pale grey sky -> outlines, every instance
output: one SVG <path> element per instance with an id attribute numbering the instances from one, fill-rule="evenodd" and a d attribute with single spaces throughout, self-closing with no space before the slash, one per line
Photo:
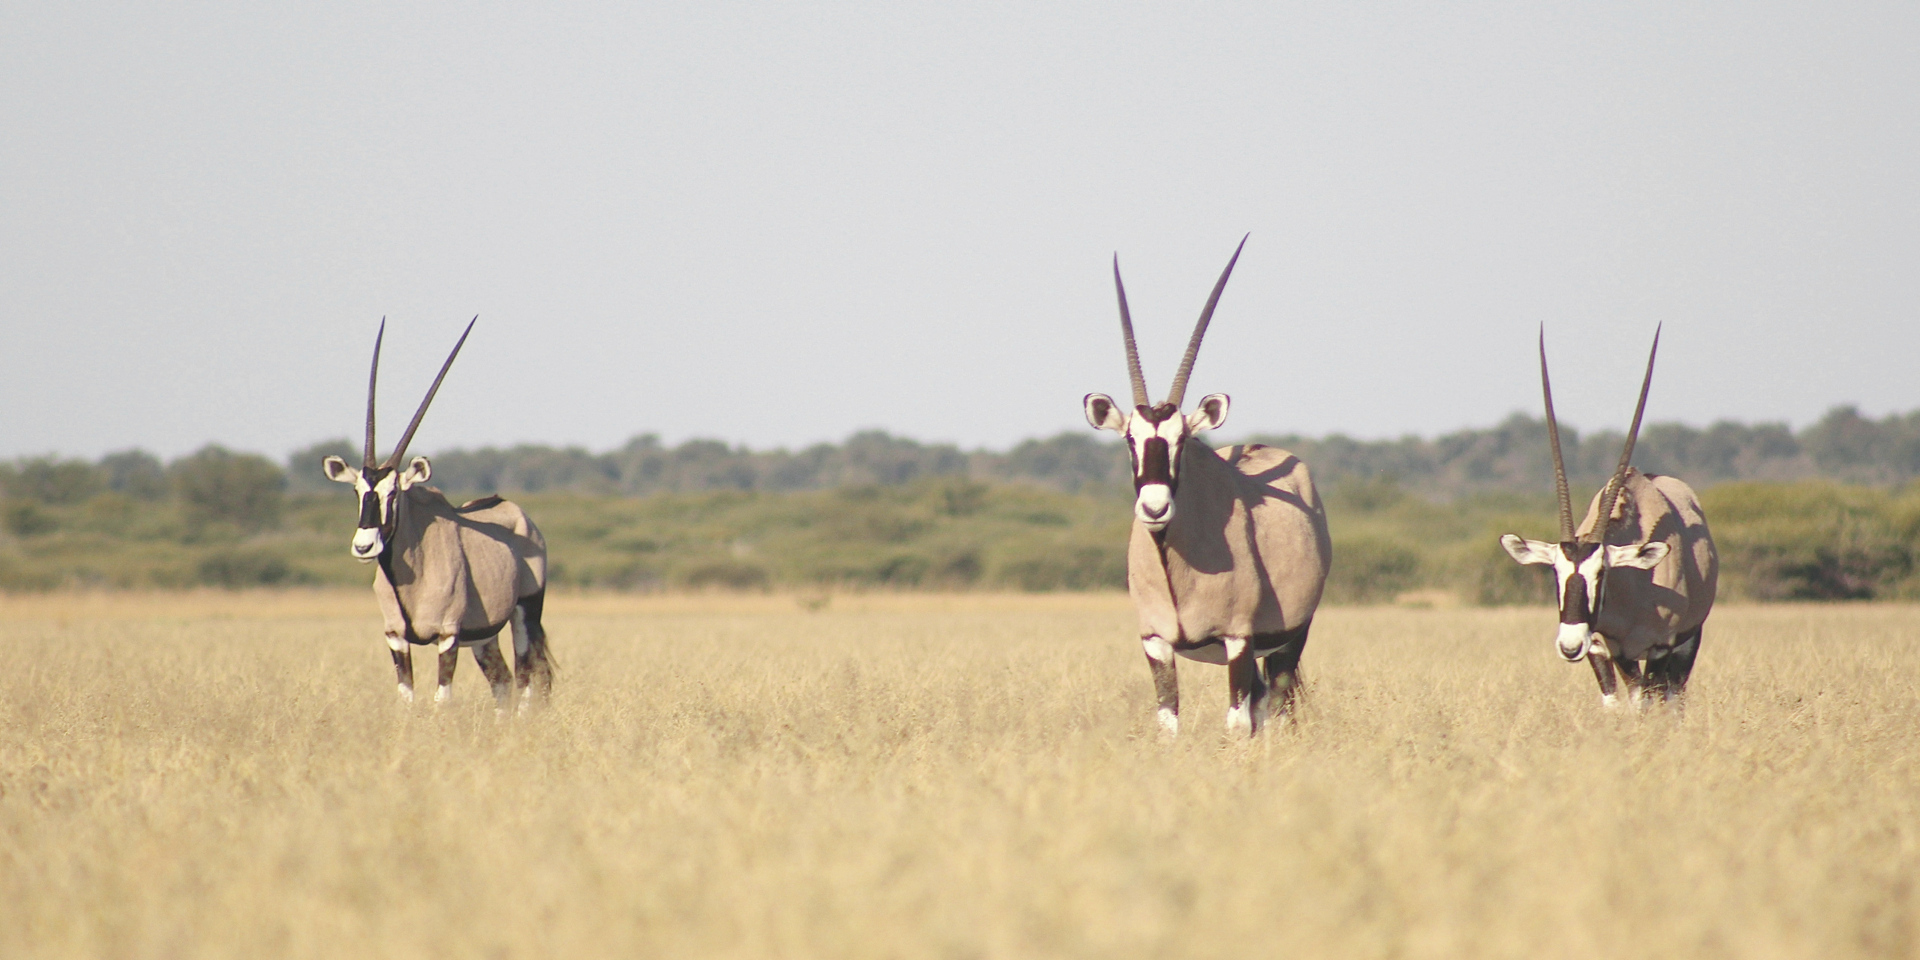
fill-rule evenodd
<path id="1" fill-rule="evenodd" d="M 1838 402 L 1877 414 L 1920 407 L 1920 150 L 1920 5 L 1908 3 L 888 4 L 6 4 L 0 20 L 0 456 L 142 447 L 171 456 L 210 441 L 276 454 L 359 429 L 371 338 L 386 314 L 382 436 L 391 443 L 467 318 L 481 319 L 415 444 L 418 450 L 527 441 L 610 447 L 639 432 L 793 447 L 874 426 L 917 438 L 994 446 L 1083 426 L 1081 394 L 1126 391 L 1108 261 L 1120 252 L 1151 387 L 1161 393 L 1208 288 L 1242 233 L 1253 235 L 1221 305 L 1188 395 L 1233 394 L 1227 432 L 1437 433 L 1536 409 L 1535 325 L 1547 322 L 1563 419 L 1583 429 L 1624 426 L 1652 328 L 1667 323 L 1650 420 L 1812 420 Z"/>

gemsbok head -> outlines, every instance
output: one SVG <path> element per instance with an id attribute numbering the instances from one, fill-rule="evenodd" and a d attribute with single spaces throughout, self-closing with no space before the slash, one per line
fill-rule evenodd
<path id="1" fill-rule="evenodd" d="M 1660 334 L 1657 329 L 1632 421 L 1615 472 L 1595 496 L 1584 522 L 1576 529 L 1553 403 L 1542 329 L 1539 345 L 1542 389 L 1559 507 L 1560 542 L 1530 541 L 1512 533 L 1501 537 L 1501 546 L 1519 563 L 1552 566 L 1560 615 L 1554 648 L 1566 662 L 1590 662 L 1607 706 L 1617 703 L 1616 674 L 1627 683 L 1630 702 L 1638 706 L 1651 694 L 1667 701 L 1683 695 L 1717 588 L 1717 553 L 1695 491 L 1677 478 L 1640 473 L 1630 465 L 1650 386 Z"/>
<path id="2" fill-rule="evenodd" d="M 432 466 L 424 456 L 398 468 L 432 400 L 478 318 L 474 319 L 453 348 L 393 452 L 383 460 L 378 459 L 375 437 L 375 397 L 384 319 L 376 339 L 369 384 L 362 467 L 356 469 L 337 456 L 325 457 L 322 466 L 328 479 L 354 486 L 360 514 L 349 552 L 359 561 L 378 564 L 372 587 L 385 619 L 386 640 L 394 659 L 401 699 L 413 699 L 411 645 L 435 645 L 439 651 L 439 683 L 435 702 L 448 700 L 459 647 L 469 646 L 502 709 L 510 700 L 516 672 L 522 707 L 529 705 L 536 688 L 543 697 L 551 691 L 552 669 L 542 620 L 547 552 L 540 532 L 520 507 L 495 495 L 454 506 L 427 482 Z M 517 669 L 510 674 L 497 644 L 500 632 L 512 624 Z"/>
<path id="3" fill-rule="evenodd" d="M 1128 564 L 1129 589 L 1139 616 L 1139 634 L 1157 690 L 1159 724 L 1166 735 L 1178 734 L 1178 688 L 1175 655 L 1228 666 L 1230 693 L 1226 724 L 1230 734 L 1252 736 L 1272 712 L 1287 715 L 1297 690 L 1299 661 L 1329 568 L 1331 549 L 1324 510 L 1305 464 L 1287 451 L 1255 444 L 1214 449 L 1195 440 L 1196 433 L 1219 428 L 1227 418 L 1229 399 L 1226 394 L 1207 394 L 1190 415 L 1181 413 L 1185 390 L 1210 320 L 1244 244 L 1244 237 L 1210 294 L 1164 401 L 1152 403 L 1138 357 L 1127 299 L 1115 256 L 1114 275 L 1133 403 L 1125 410 L 1104 394 L 1087 394 L 1083 406 L 1090 425 L 1122 435 L 1131 461 L 1135 494 Z"/>

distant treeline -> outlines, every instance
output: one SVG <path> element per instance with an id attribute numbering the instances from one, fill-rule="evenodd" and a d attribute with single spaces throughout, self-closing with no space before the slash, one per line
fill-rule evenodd
<path id="1" fill-rule="evenodd" d="M 609 454 L 535 446 L 436 453 L 433 482 L 457 497 L 501 490 L 524 502 L 549 539 L 555 586 L 624 589 L 1117 589 L 1124 586 L 1129 490 L 1124 452 L 1090 432 L 1026 442 L 1006 452 L 967 451 L 871 433 L 797 452 L 757 452 L 701 440 L 670 447 L 644 436 Z M 168 462 L 136 450 L 89 461 L 43 457 L 0 463 L 0 590 L 100 587 L 258 586 L 365 583 L 372 574 L 345 553 L 357 511 L 350 495 L 320 478 L 319 459 L 329 452 L 357 458 L 350 444 L 332 442 L 299 452 L 283 467 L 264 457 L 212 447 Z M 1920 599 L 1920 459 L 1920 413 L 1871 421 L 1845 407 L 1797 434 L 1782 426 L 1649 427 L 1634 460 L 1648 471 L 1677 473 L 1700 488 L 1722 554 L 1724 595 L 1757 599 Z M 1537 602 L 1552 590 L 1541 570 L 1515 566 L 1495 544 L 1501 532 L 1550 537 L 1555 522 L 1544 424 L 1518 415 L 1497 427 L 1426 440 L 1363 442 L 1342 438 L 1270 438 L 1307 459 L 1326 494 L 1336 550 L 1328 597 L 1335 602 L 1377 602 L 1435 589 L 1478 603 Z M 1618 457 L 1619 436 L 1567 431 L 1562 440 L 1583 501 Z"/>
<path id="2" fill-rule="evenodd" d="M 640 435 L 617 450 L 601 453 L 540 445 L 443 450 L 432 454 L 435 485 L 454 493 L 568 493 L 629 496 L 716 491 L 798 492 L 870 485 L 894 486 L 934 477 L 1034 484 L 1065 492 L 1124 492 L 1128 486 L 1127 460 L 1117 441 L 1090 430 L 1023 442 L 1006 451 L 966 450 L 868 431 L 840 443 L 766 452 L 704 439 L 667 446 L 655 435 Z M 1816 479 L 1890 487 L 1920 478 L 1920 411 L 1873 420 L 1841 406 L 1798 433 L 1783 424 L 1648 425 L 1637 444 L 1634 463 L 1646 472 L 1674 474 L 1701 488 L 1728 481 L 1790 481 Z M 1552 475 L 1544 421 L 1517 413 L 1496 426 L 1425 438 L 1366 441 L 1347 437 L 1257 436 L 1251 440 L 1288 448 L 1307 461 L 1318 483 L 1329 489 L 1356 481 L 1391 481 L 1412 494 L 1437 502 L 1485 492 L 1532 493 L 1551 489 Z M 193 495 L 194 478 L 213 470 L 229 481 L 262 484 L 297 493 L 331 490 L 318 465 L 330 453 L 357 463 L 358 447 L 344 439 L 312 445 L 289 456 L 282 467 L 258 456 L 212 446 L 168 464 L 139 449 L 110 454 L 96 461 L 31 456 L 0 464 L 0 495 L 49 503 L 84 500 L 96 491 L 112 491 L 141 501 Z M 1571 478 L 1577 486 L 1597 487 L 1617 460 L 1623 436 L 1609 430 L 1586 436 L 1563 426 L 1562 443 Z"/>
<path id="3" fill-rule="evenodd" d="M 923 443 L 878 432 L 859 433 L 840 445 L 822 444 L 795 451 L 756 451 L 711 440 L 693 440 L 669 447 L 652 434 L 637 437 L 618 450 L 603 453 L 539 445 L 442 451 L 432 456 L 436 484 L 451 491 L 521 493 L 553 491 L 628 496 L 725 490 L 795 492 L 864 485 L 899 485 L 930 477 L 1030 483 L 1066 492 L 1124 491 L 1128 485 L 1127 460 L 1116 441 L 1090 430 L 1023 442 L 1004 452 Z M 1656 423 L 1643 429 L 1634 460 L 1644 471 L 1677 475 L 1700 487 L 1736 480 L 1786 481 L 1812 479 L 1890 486 L 1920 477 L 1920 411 L 1872 421 L 1852 407 L 1839 407 L 1798 433 L 1783 424 L 1717 423 L 1705 428 Z M 1387 479 L 1424 498 L 1439 501 L 1487 491 L 1534 492 L 1552 488 L 1551 462 L 1543 420 L 1518 413 L 1497 426 L 1426 438 L 1366 441 L 1345 437 L 1258 436 L 1251 439 L 1301 454 L 1322 486 Z M 1563 427 L 1561 442 L 1574 483 L 1596 488 L 1610 472 L 1625 438 L 1612 430 L 1586 436 Z M 341 440 L 315 445 L 288 458 L 291 489 L 317 491 L 328 486 L 316 465 L 327 453 L 356 458 L 354 444 Z"/>
<path id="4" fill-rule="evenodd" d="M 1129 483 L 1124 454 L 1117 444 L 1104 443 L 1088 434 L 1064 434 L 1048 440 L 1029 440 L 1006 452 L 964 451 L 952 445 L 922 443 L 876 431 L 857 433 L 842 444 L 820 444 L 797 451 L 756 451 L 711 440 L 690 440 L 669 448 L 654 435 L 640 435 L 615 451 L 600 453 L 539 445 L 441 451 L 431 455 L 434 484 L 450 491 L 516 494 L 563 491 L 582 494 L 632 496 L 719 491 L 799 492 L 859 486 L 897 486 L 932 477 L 1029 482 L 1068 492 L 1103 486 L 1120 491 Z M 314 445 L 291 455 L 287 463 L 292 489 L 316 491 L 330 486 L 317 466 L 326 455 L 339 455 L 357 463 L 358 448 L 344 439 Z"/>

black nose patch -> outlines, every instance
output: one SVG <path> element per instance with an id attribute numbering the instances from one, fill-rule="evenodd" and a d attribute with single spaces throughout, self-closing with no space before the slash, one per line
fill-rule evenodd
<path id="1" fill-rule="evenodd" d="M 379 527 L 381 523 L 381 517 L 378 496 L 374 491 L 370 490 L 363 494 L 358 527 L 363 529 Z"/>

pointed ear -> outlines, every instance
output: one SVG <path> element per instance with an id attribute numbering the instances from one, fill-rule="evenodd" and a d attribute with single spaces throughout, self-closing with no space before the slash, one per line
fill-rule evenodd
<path id="1" fill-rule="evenodd" d="M 354 483 L 360 476 L 359 471 L 348 465 L 344 459 L 338 456 L 328 456 L 323 459 L 322 467 L 327 478 L 335 482 L 346 483 Z"/>
<path id="2" fill-rule="evenodd" d="M 1513 534 L 1507 534 L 1500 538 L 1501 545 L 1516 562 L 1525 565 L 1553 565 L 1556 555 L 1556 545 L 1538 541 L 1527 540 Z"/>
<path id="3" fill-rule="evenodd" d="M 1669 546 L 1665 541 L 1655 540 L 1643 544 L 1606 547 L 1606 561 L 1609 566 L 1651 569 L 1656 566 L 1669 555 Z"/>
<path id="4" fill-rule="evenodd" d="M 1122 433 L 1125 428 L 1125 417 L 1111 399 L 1105 394 L 1093 393 L 1087 395 L 1083 400 L 1085 414 L 1089 423 L 1097 429 L 1104 429 Z"/>
<path id="5" fill-rule="evenodd" d="M 423 483 L 431 478 L 431 466 L 426 457 L 414 457 L 399 479 L 400 487 L 404 489 L 418 483 Z"/>
<path id="6" fill-rule="evenodd" d="M 1226 423 L 1230 402 L 1228 395 L 1215 393 L 1204 397 L 1197 406 L 1194 412 L 1187 417 L 1189 432 L 1199 432 L 1218 429 Z"/>

